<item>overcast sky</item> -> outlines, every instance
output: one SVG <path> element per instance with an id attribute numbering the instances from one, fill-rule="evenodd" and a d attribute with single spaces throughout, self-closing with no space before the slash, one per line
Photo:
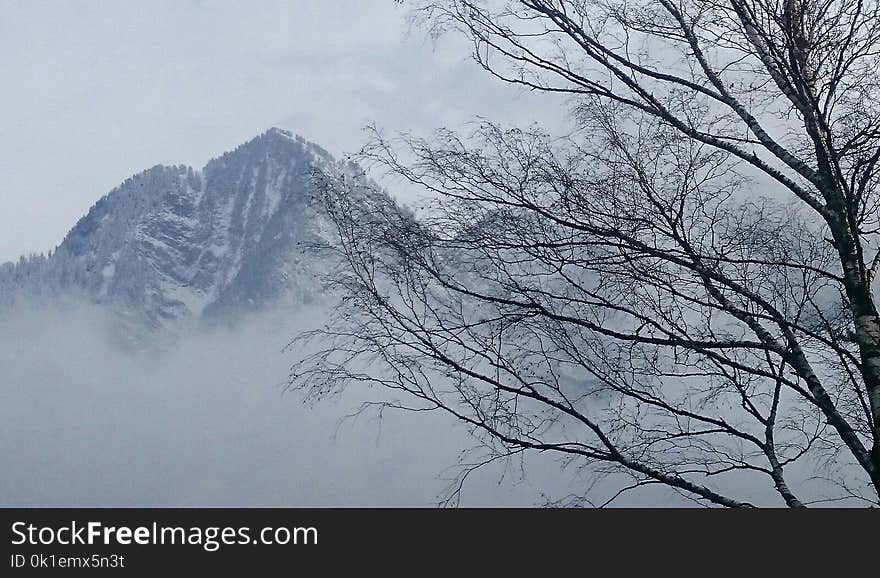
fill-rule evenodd
<path id="1" fill-rule="evenodd" d="M 408 28 L 405 8 L 391 0 L 166 1 L 132 2 L 0 0 L 3 16 L 0 29 L 0 262 L 53 248 L 96 200 L 129 176 L 156 164 L 189 164 L 197 167 L 274 125 L 294 131 L 339 155 L 355 151 L 364 140 L 363 125 L 372 121 L 387 129 L 424 133 L 440 126 L 456 127 L 478 115 L 520 125 L 556 118 L 560 111 L 530 94 L 499 84 L 469 59 L 468 45 L 451 37 L 433 43 L 422 30 Z"/>

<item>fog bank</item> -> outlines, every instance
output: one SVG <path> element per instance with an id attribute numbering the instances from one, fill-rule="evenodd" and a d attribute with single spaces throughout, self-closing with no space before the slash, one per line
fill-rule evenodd
<path id="1" fill-rule="evenodd" d="M 265 506 L 434 506 L 443 496 L 459 452 L 473 444 L 462 427 L 443 415 L 388 413 L 381 422 L 362 418 L 340 424 L 340 419 L 357 406 L 356 392 L 313 406 L 304 403 L 300 393 L 284 391 L 283 385 L 296 353 L 282 351 L 292 335 L 312 322 L 307 314 L 259 316 L 239 328 L 186 333 L 162 351 L 131 353 L 116 347 L 106 327 L 113 321 L 97 310 L 81 307 L 64 311 L 26 310 L 0 320 L 0 458 L 5 466 L 0 488 L 0 506 Z M 468 478 L 461 505 L 526 506 L 540 503 L 547 476 L 521 478 L 492 468 Z"/>

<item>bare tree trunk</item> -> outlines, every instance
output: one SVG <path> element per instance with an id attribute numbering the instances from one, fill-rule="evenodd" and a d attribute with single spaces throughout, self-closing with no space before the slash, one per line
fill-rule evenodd
<path id="1" fill-rule="evenodd" d="M 838 227 L 832 227 L 843 267 L 846 291 L 852 312 L 856 340 L 859 350 L 861 365 L 860 370 L 866 387 L 872 418 L 873 445 L 866 466 L 875 487 L 880 493 L 880 316 L 875 305 L 868 272 L 856 251 L 852 238 L 845 227 L 838 223 Z"/>

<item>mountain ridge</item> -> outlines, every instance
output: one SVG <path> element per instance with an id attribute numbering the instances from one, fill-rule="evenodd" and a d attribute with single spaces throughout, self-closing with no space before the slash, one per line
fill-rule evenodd
<path id="1" fill-rule="evenodd" d="M 325 240 L 323 215 L 313 201 L 312 173 L 316 170 L 360 177 L 362 171 L 351 162 L 338 161 L 322 147 L 288 131 L 274 127 L 211 160 L 201 170 L 184 165 L 157 165 L 133 175 L 95 202 L 51 253 L 0 265 L 0 309 L 11 306 L 23 297 L 54 298 L 73 294 L 95 303 L 112 304 L 121 314 L 153 328 L 186 319 L 206 320 L 228 318 L 286 296 L 296 304 L 315 298 L 317 257 L 306 255 L 306 248 Z"/>

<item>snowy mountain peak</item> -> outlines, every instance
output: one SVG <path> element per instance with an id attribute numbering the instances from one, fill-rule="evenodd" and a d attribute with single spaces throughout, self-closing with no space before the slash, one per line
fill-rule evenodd
<path id="1" fill-rule="evenodd" d="M 306 254 L 305 247 L 320 239 L 321 216 L 312 203 L 312 171 L 352 171 L 353 167 L 337 162 L 325 149 L 285 130 L 273 128 L 207 163 L 201 171 L 185 166 L 156 166 L 135 175 L 103 197 L 79 220 L 52 254 L 0 266 L 0 306 L 12 304 L 23 295 L 52 297 L 74 293 L 96 302 L 112 304 L 124 314 L 157 326 L 185 318 L 207 319 L 251 309 L 286 295 L 297 303 L 310 299 L 315 286 L 312 276 L 316 256 Z"/>

